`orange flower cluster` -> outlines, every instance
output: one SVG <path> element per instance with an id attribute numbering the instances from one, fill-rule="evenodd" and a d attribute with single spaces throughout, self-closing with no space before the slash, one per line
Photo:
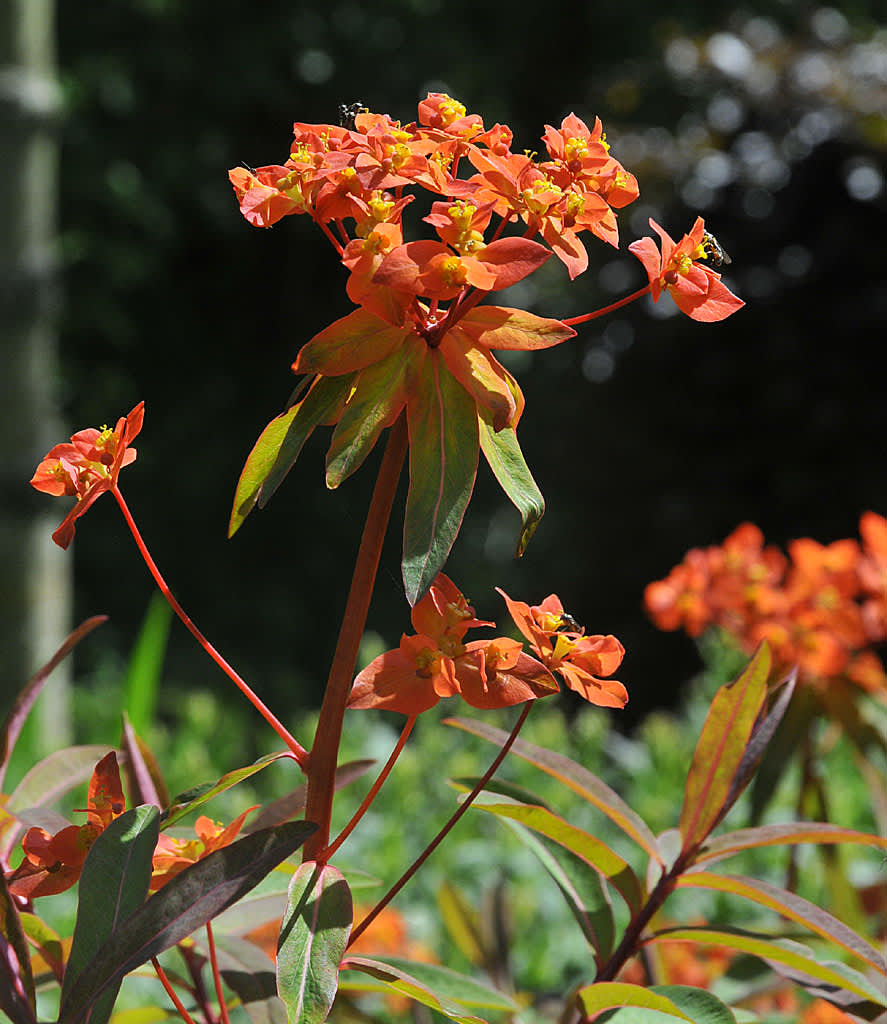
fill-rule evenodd
<path id="1" fill-rule="evenodd" d="M 356 677 L 349 700 L 349 708 L 382 708 L 414 716 L 437 704 L 440 699 L 458 695 L 477 708 L 497 708 L 510 706 L 558 692 L 558 685 L 551 672 L 559 672 L 569 687 L 594 704 L 623 708 L 629 696 L 620 682 L 597 677 L 610 675 L 620 664 L 625 650 L 614 636 L 587 636 L 565 613 L 555 594 L 534 608 L 510 599 L 500 590 L 515 624 L 530 643 L 535 657 L 525 654 L 521 642 L 507 638 L 462 642 L 467 629 L 495 624 L 475 619 L 474 610 L 449 578 L 439 573 L 425 597 L 412 608 L 411 616 L 416 635 L 402 637 L 399 648 L 379 656 Z"/>
<path id="2" fill-rule="evenodd" d="M 121 469 L 135 461 L 138 452 L 128 444 L 141 432 L 144 416 L 144 403 L 140 402 L 126 417 L 119 418 L 114 429 L 108 427 L 84 429 L 73 435 L 69 442 L 58 444 L 49 451 L 40 464 L 30 482 L 35 489 L 56 496 L 76 496 L 76 503 L 52 536 L 56 544 L 66 549 L 75 535 L 75 523 L 102 494 L 116 486 Z"/>
<path id="3" fill-rule="evenodd" d="M 665 579 L 647 585 L 644 604 L 658 627 L 668 630 L 683 628 L 691 637 L 701 634 L 709 625 L 722 627 L 750 652 L 764 639 L 770 644 L 776 662 L 784 666 L 798 665 L 803 679 L 819 686 L 842 677 L 870 692 L 887 690 L 885 667 L 873 647 L 887 640 L 887 518 L 868 511 L 860 519 L 861 542 L 847 538 L 824 546 L 809 538 L 792 541 L 787 556 L 774 546 L 765 547 L 762 532 L 751 523 L 742 524 L 719 546 L 691 550 Z"/>
<path id="4" fill-rule="evenodd" d="M 88 820 L 83 826 L 69 825 L 53 835 L 39 827 L 29 828 L 22 841 L 24 860 L 6 879 L 10 893 L 24 900 L 60 893 L 70 888 L 79 880 L 86 857 L 99 835 L 125 810 L 125 801 L 115 752 L 111 751 L 97 764 L 89 785 L 87 807 Z M 186 868 L 234 841 L 252 807 L 242 813 L 227 827 L 204 816 L 198 817 L 195 826 L 196 839 L 177 839 L 161 833 L 154 853 L 150 891 L 156 891 Z"/>

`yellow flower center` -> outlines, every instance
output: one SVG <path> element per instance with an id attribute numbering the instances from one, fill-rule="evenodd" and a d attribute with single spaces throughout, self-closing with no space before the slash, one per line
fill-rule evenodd
<path id="1" fill-rule="evenodd" d="M 464 105 L 446 94 L 438 109 L 439 114 L 444 125 L 448 126 L 455 121 L 465 117 L 466 113 L 466 109 Z"/>

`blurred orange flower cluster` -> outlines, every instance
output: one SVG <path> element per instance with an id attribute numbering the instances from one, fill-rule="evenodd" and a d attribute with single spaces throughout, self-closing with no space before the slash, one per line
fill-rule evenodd
<path id="1" fill-rule="evenodd" d="M 868 511 L 860 519 L 860 540 L 844 539 L 823 545 L 807 537 L 790 542 L 787 556 L 775 546 L 765 546 L 762 532 L 750 522 L 742 524 L 719 546 L 691 550 L 666 578 L 647 585 L 644 602 L 655 623 L 664 630 L 684 629 L 690 636 L 697 636 L 710 626 L 720 626 L 750 652 L 764 639 L 770 644 L 777 665 L 798 665 L 804 681 L 819 685 L 843 678 L 870 692 L 887 692 L 884 664 L 874 647 L 887 641 L 887 518 Z"/>

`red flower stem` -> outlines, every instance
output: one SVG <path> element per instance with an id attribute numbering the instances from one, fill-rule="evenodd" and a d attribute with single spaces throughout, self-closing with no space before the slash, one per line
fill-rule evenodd
<path id="1" fill-rule="evenodd" d="M 305 817 L 320 827 L 304 846 L 303 859 L 326 863 L 321 859 L 328 844 L 337 764 L 343 721 L 360 643 L 363 633 L 383 543 L 408 444 L 406 416 L 403 412 L 391 429 L 368 512 L 319 718 L 309 761 Z"/>
<path id="2" fill-rule="evenodd" d="M 356 940 L 413 876 L 468 809 L 492 777 L 508 753 L 527 717 L 534 701 L 527 701 L 510 734 L 488 769 L 465 799 L 422 853 L 382 898 L 352 931 L 349 940 L 349 947 Z"/>
<path id="3" fill-rule="evenodd" d="M 322 855 L 324 861 L 328 861 L 348 837 L 369 808 L 388 776 L 404 747 L 418 717 L 414 715 L 407 719 L 400 736 L 388 760 L 358 809 L 336 838 L 327 848 Z"/>
<path id="4" fill-rule="evenodd" d="M 643 288 L 607 306 L 589 313 L 575 317 L 568 318 L 560 321 L 569 326 L 575 326 L 605 315 L 638 299 L 650 291 L 650 286 L 649 284 Z"/>
<path id="5" fill-rule="evenodd" d="M 340 242 L 338 241 L 329 228 L 326 223 L 315 220 L 315 222 L 326 236 L 333 246 L 340 257 L 344 253 L 344 248 Z"/>
<path id="6" fill-rule="evenodd" d="M 222 1022 L 225 1024 L 230 1024 L 228 1011 L 222 988 L 222 983 L 217 960 L 216 950 L 213 932 L 210 921 L 207 921 L 206 928 L 209 956 L 212 968 L 213 979 Z"/>
<path id="7" fill-rule="evenodd" d="M 167 976 L 156 957 L 152 957 L 151 962 L 160 981 L 170 998 L 182 1019 L 187 1024 L 195 1024 L 195 1022 L 184 1006 L 171 984 Z"/>
<path id="8" fill-rule="evenodd" d="M 301 768 L 305 771 L 308 759 L 307 751 L 298 742 L 225 659 L 216 650 L 198 629 L 173 595 L 150 554 L 118 486 L 114 484 L 111 488 L 139 550 L 157 586 L 178 617 L 208 654 L 242 692 L 286 745 Z"/>

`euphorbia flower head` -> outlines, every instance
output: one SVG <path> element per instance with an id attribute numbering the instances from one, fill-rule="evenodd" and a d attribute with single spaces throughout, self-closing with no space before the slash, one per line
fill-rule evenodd
<path id="1" fill-rule="evenodd" d="M 427 631 L 411 636 L 403 635 L 399 648 L 378 657 L 358 675 L 354 682 L 348 706 L 352 708 L 382 708 L 414 716 L 432 707 L 443 697 L 461 696 L 475 708 L 505 707 L 557 692 L 557 684 L 543 664 L 522 652 L 521 644 L 508 638 L 462 643 L 466 629 L 495 625 L 477 619 L 465 598 L 445 575 L 439 574 L 426 595 L 411 611 L 414 628 Z"/>
<path id="2" fill-rule="evenodd" d="M 152 862 L 153 869 L 149 888 L 151 892 L 160 889 L 185 869 L 213 852 L 230 844 L 237 836 L 247 815 L 257 808 L 253 806 L 247 809 L 226 826 L 203 815 L 197 818 L 194 826 L 195 838 L 191 839 L 175 838 L 163 833 L 159 837 Z"/>
<path id="3" fill-rule="evenodd" d="M 87 822 L 81 826 L 73 825 L 64 828 L 54 835 L 39 827 L 29 828 L 22 841 L 25 859 L 8 880 L 9 890 L 15 895 L 28 899 L 60 893 L 74 885 L 78 880 L 86 857 L 94 842 L 104 829 L 126 809 L 115 752 L 111 751 L 97 764 L 90 782 L 86 812 L 88 816 Z"/>
<path id="4" fill-rule="evenodd" d="M 534 652 L 550 671 L 560 673 L 568 687 L 590 702 L 601 706 L 623 708 L 628 700 L 628 693 L 623 684 L 617 680 L 602 678 L 611 675 L 620 665 L 624 655 L 624 647 L 614 635 L 586 635 L 565 611 L 559 598 L 554 594 L 550 595 L 539 605 L 531 606 L 524 602 L 514 600 L 497 588 L 504 600 L 515 625 L 530 643 Z"/>
<path id="5" fill-rule="evenodd" d="M 113 429 L 106 426 L 99 429 L 91 428 L 80 431 L 72 436 L 70 442 L 57 445 L 50 450 L 38 467 L 30 483 L 38 490 L 57 496 L 75 496 L 77 502 L 51 537 L 61 548 L 67 548 L 75 534 L 75 521 L 82 516 L 99 496 L 117 485 L 120 470 L 135 461 L 137 453 L 129 444 L 141 430 L 144 416 L 144 403 L 140 402 L 126 417 L 121 417 Z"/>
<path id="6" fill-rule="evenodd" d="M 654 302 L 658 301 L 663 290 L 667 290 L 680 310 L 697 321 L 710 322 L 723 320 L 745 304 L 722 284 L 720 275 L 702 262 L 711 258 L 713 249 L 708 243 L 703 218 L 697 217 L 692 229 L 677 244 L 651 217 L 650 225 L 660 237 L 661 253 L 653 238 L 647 236 L 630 244 L 628 249 L 641 260 L 650 280 L 650 289 Z"/>

